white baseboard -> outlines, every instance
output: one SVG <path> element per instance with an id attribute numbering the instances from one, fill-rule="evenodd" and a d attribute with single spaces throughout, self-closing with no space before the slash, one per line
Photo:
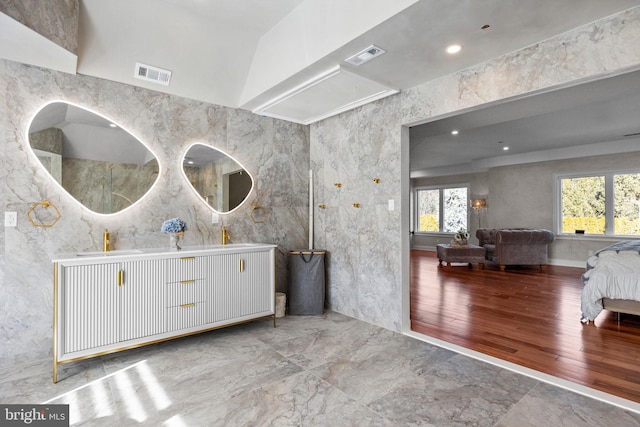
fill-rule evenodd
<path id="1" fill-rule="evenodd" d="M 555 265 L 560 266 L 571 267 L 582 268 L 582 269 L 586 268 L 586 259 L 582 260 L 577 260 L 555 259 L 549 259 L 549 265 Z"/>
<path id="2" fill-rule="evenodd" d="M 417 250 L 430 251 L 434 252 L 436 251 L 436 247 L 434 246 L 423 246 L 417 245 L 411 247 L 411 250 Z"/>

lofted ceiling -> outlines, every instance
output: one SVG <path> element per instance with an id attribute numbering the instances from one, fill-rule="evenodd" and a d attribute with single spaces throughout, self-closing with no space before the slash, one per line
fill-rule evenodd
<path id="1" fill-rule="evenodd" d="M 539 0 L 532 2 L 517 0 L 393 0 L 134 0 L 80 0 L 76 72 L 219 105 L 250 110 L 260 114 L 276 116 L 300 123 L 308 123 L 510 52 L 640 4 L 640 0 Z M 69 55 L 27 31 L 2 13 L 0 57 L 72 72 Z M 133 78 L 136 62 L 171 71 L 170 85 L 164 86 Z M 346 63 L 345 59 L 373 44 L 385 50 L 385 54 L 359 66 Z M 343 72 L 321 82 L 313 81 L 316 76 L 339 66 Z M 443 50 L 450 43 L 460 43 L 464 49 L 458 54 L 450 57 Z M 307 86 L 314 88 L 311 94 L 305 90 Z M 345 101 L 345 93 L 353 96 Z"/>
<path id="2" fill-rule="evenodd" d="M 541 0 L 526 2 L 519 0 L 393 0 L 140 0 L 80 0 L 77 57 L 3 14 L 0 15 L 0 57 L 22 62 L 101 78 L 224 106 L 245 109 L 261 114 L 307 124 L 516 50 L 640 4 L 640 0 Z M 172 72 L 168 86 L 134 78 L 136 62 Z M 374 44 L 387 52 L 359 66 L 348 64 L 345 59 Z M 445 53 L 444 48 L 451 43 L 461 43 L 462 51 L 454 57 Z M 340 71 L 323 80 L 316 77 L 336 68 Z"/>

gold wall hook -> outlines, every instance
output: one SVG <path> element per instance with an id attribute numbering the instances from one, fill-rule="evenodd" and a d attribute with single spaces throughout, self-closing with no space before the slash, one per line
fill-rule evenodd
<path id="1" fill-rule="evenodd" d="M 341 188 L 342 187 L 342 183 L 334 183 L 334 186 L 338 188 Z"/>
<path id="2" fill-rule="evenodd" d="M 360 203 L 353 203 L 353 207 L 355 208 L 359 208 L 361 207 Z"/>
<path id="3" fill-rule="evenodd" d="M 321 204 L 317 206 L 319 207 L 317 208 L 322 209 L 326 209 L 326 205 L 325 204 Z"/>
<path id="4" fill-rule="evenodd" d="M 373 178 L 372 180 L 374 183 L 379 184 L 381 180 L 379 179 L 381 178 Z"/>

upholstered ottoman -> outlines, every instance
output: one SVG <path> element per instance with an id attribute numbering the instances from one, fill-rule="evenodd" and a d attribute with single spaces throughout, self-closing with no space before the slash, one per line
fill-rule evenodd
<path id="1" fill-rule="evenodd" d="M 483 247 L 469 244 L 465 246 L 456 246 L 448 244 L 437 244 L 437 254 L 440 267 L 444 261 L 447 263 L 447 268 L 450 269 L 452 262 L 461 263 L 467 263 L 471 268 L 471 264 L 478 263 L 480 270 L 484 268 L 486 250 Z"/>

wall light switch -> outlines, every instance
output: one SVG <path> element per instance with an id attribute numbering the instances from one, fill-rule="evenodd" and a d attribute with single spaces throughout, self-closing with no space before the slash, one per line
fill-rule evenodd
<path id="1" fill-rule="evenodd" d="M 394 199 L 389 199 L 388 202 L 388 210 L 390 211 L 394 211 L 395 207 Z"/>
<path id="2" fill-rule="evenodd" d="M 219 214 L 212 212 L 212 224 L 218 224 L 219 222 Z"/>
<path id="3" fill-rule="evenodd" d="M 17 225 L 17 212 L 5 212 L 5 227 L 16 227 Z"/>

